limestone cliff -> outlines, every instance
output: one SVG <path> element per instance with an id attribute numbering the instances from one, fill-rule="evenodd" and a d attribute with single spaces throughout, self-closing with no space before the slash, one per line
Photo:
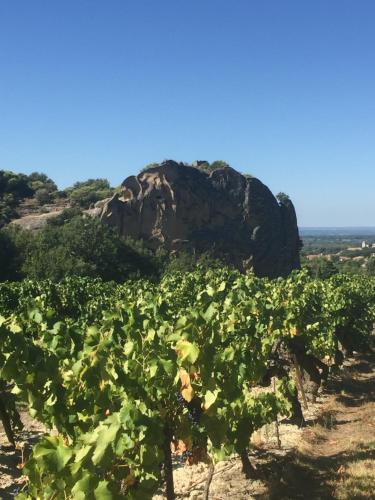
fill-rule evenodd
<path id="1" fill-rule="evenodd" d="M 257 275 L 274 277 L 288 274 L 293 269 L 299 267 L 299 237 L 295 212 L 292 202 L 288 199 L 284 199 L 279 203 L 268 188 L 256 178 L 242 175 L 230 167 L 222 168 L 209 172 L 172 161 L 166 161 L 135 176 L 128 177 L 122 184 L 122 191 L 96 208 L 96 214 L 100 216 L 104 222 L 115 227 L 125 236 L 144 240 L 147 246 L 155 249 L 161 246 L 170 251 L 186 250 L 198 253 L 208 251 L 227 260 L 241 269 L 252 269 Z"/>

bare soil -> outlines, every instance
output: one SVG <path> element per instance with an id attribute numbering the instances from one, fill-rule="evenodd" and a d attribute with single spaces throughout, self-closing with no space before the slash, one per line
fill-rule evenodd
<path id="1" fill-rule="evenodd" d="M 244 500 L 254 499 L 265 500 L 323 500 L 327 499 L 350 500 L 375 499 L 375 351 L 371 350 L 366 354 L 357 354 L 346 360 L 343 368 L 335 375 L 331 376 L 327 385 L 314 404 L 310 403 L 308 409 L 305 413 L 307 424 L 305 428 L 301 429 L 284 421 L 279 426 L 281 449 L 278 449 L 275 425 L 266 426 L 253 437 L 253 450 L 249 457 L 252 464 L 257 469 L 257 480 L 248 480 L 242 472 L 239 458 L 217 464 L 215 468 L 215 473 L 210 489 L 210 500 L 225 500 L 229 499 Z M 176 494 L 179 499 L 202 499 L 208 468 L 204 463 L 193 467 L 182 467 L 174 472 Z M 154 500 L 165 500 L 162 491 Z"/>
<path id="2" fill-rule="evenodd" d="M 22 474 L 22 464 L 30 453 L 33 445 L 36 443 L 45 430 L 44 426 L 30 417 L 27 411 L 21 411 L 20 413 L 24 428 L 16 437 L 17 442 L 17 446 L 15 450 L 10 446 L 3 430 L 2 424 L 0 422 L 0 499 L 3 500 L 13 499 L 22 489 L 25 484 L 26 479 Z"/>

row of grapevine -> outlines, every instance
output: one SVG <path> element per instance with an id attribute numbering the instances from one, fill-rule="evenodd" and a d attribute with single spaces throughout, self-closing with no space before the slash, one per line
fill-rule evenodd
<path id="1" fill-rule="evenodd" d="M 311 279 L 304 273 L 293 273 L 288 279 L 268 280 L 223 269 L 209 272 L 176 273 L 155 284 L 144 280 L 120 285 L 85 279 L 71 279 L 59 284 L 26 282 L 1 284 L 0 293 L 0 379 L 12 388 L 12 394 L 28 404 L 31 415 L 45 424 L 52 431 L 38 442 L 24 470 L 29 479 L 27 490 L 19 498 L 71 499 L 150 498 L 165 480 L 168 498 L 174 498 L 171 460 L 171 443 L 184 443 L 194 459 L 217 461 L 238 452 L 245 462 L 251 434 L 258 428 L 274 420 L 278 414 L 290 415 L 292 408 L 293 381 L 290 377 L 280 378 L 275 392 L 254 390 L 270 371 L 270 359 L 276 345 L 281 342 L 295 354 L 302 367 L 305 360 L 313 360 L 322 368 L 322 358 L 334 359 L 340 346 L 348 350 L 365 346 L 371 332 L 375 311 L 375 283 L 372 279 L 340 277 L 325 281 Z"/>

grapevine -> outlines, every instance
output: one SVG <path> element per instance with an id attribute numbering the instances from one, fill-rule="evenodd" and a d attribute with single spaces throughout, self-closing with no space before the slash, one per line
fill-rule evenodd
<path id="1" fill-rule="evenodd" d="M 6 411 L 14 428 L 17 420 L 13 398 L 26 403 L 32 416 L 44 423 L 50 431 L 36 444 L 24 470 L 29 479 L 27 489 L 18 498 L 123 498 L 127 499 L 148 498 L 166 481 L 168 498 L 174 498 L 171 443 L 184 443 L 183 459 L 190 463 L 197 459 L 216 462 L 234 454 L 240 455 L 246 471 L 251 475 L 247 454 L 252 433 L 281 415 L 303 419 L 296 394 L 293 372 L 295 359 L 303 373 L 319 387 L 339 352 L 364 349 L 370 337 L 375 317 L 375 281 L 369 278 L 338 276 L 325 281 L 313 279 L 303 272 L 295 272 L 286 279 L 268 280 L 225 269 L 209 271 L 197 270 L 191 273 L 175 273 L 155 283 L 142 280 L 116 284 L 81 278 L 69 278 L 60 283 L 42 282 L 5 283 L 0 285 L 0 376 L 3 386 L 2 401 L 8 401 Z M 275 376 L 279 379 L 274 391 L 258 390 Z"/>

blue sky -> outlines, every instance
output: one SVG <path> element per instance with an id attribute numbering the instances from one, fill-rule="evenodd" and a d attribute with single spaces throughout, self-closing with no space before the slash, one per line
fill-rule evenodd
<path id="1" fill-rule="evenodd" d="M 105 0 L 0 0 L 0 168 L 19 172 L 44 171 L 62 187 L 90 177 L 107 177 L 115 185 L 148 163 L 168 158 L 184 161 L 224 159 L 238 170 L 258 176 L 274 193 L 285 191 L 295 203 L 300 226 L 375 226 L 375 4 L 372 0 Z"/>

